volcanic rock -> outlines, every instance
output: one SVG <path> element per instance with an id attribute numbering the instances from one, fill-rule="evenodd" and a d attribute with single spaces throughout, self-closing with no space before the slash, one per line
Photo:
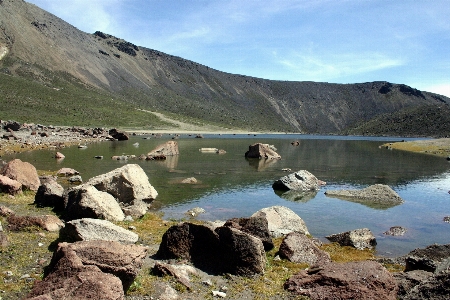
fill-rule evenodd
<path id="1" fill-rule="evenodd" d="M 272 237 L 275 238 L 285 235 L 291 232 L 298 232 L 309 236 L 309 232 L 304 221 L 296 214 L 290 209 L 286 207 L 282 206 L 271 206 L 273 207 L 264 208 L 258 211 L 251 216 L 254 217 L 262 217 L 266 219 L 268 223 L 268 227 Z"/>

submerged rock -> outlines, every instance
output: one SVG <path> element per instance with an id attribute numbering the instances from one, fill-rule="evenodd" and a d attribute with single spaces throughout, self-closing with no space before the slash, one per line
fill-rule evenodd
<path id="1" fill-rule="evenodd" d="M 393 189 L 386 185 L 380 184 L 376 184 L 360 190 L 330 190 L 325 192 L 325 195 L 341 199 L 360 203 L 371 207 L 383 209 L 383 208 L 387 208 L 402 204 L 404 201 Z"/>

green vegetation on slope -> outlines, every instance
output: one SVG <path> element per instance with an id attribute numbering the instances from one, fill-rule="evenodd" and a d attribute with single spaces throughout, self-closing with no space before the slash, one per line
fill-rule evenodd
<path id="1" fill-rule="evenodd" d="M 1 119 L 15 120 L 21 122 L 40 123 L 58 125 L 104 127 L 119 127 L 124 126 L 138 128 L 138 127 L 153 128 L 167 125 L 154 115 L 137 110 L 134 106 L 125 102 L 121 99 L 104 92 L 85 86 L 66 73 L 53 73 L 35 66 L 30 67 L 22 66 L 14 71 L 22 76 L 18 77 L 0 73 L 0 93 Z"/>

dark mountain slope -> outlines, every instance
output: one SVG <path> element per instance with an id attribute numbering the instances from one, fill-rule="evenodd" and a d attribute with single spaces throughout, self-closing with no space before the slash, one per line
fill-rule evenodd
<path id="1" fill-rule="evenodd" d="M 448 105 L 450 98 L 420 91 L 404 85 L 381 82 L 354 84 L 332 84 L 326 83 L 274 81 L 221 72 L 200 64 L 139 46 L 101 32 L 90 34 L 82 32 L 58 18 L 22 0 L 1 0 L 0 5 L 0 58 L 0 68 L 3 73 L 31 79 L 38 83 L 53 87 L 56 78 L 65 73 L 68 82 L 77 84 L 97 93 L 104 93 L 133 107 L 156 111 L 169 112 L 203 120 L 226 127 L 235 127 L 259 130 L 291 131 L 310 133 L 338 133 L 364 123 L 378 116 L 415 108 Z M 413 135 L 415 128 L 410 128 Z"/>

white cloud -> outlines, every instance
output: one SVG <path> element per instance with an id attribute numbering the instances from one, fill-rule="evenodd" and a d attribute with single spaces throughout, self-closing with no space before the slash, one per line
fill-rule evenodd
<path id="1" fill-rule="evenodd" d="M 444 83 L 446 84 L 441 84 L 433 85 L 426 87 L 422 88 L 426 91 L 450 97 L 450 83 Z"/>
<path id="2" fill-rule="evenodd" d="M 51 0 L 32 0 L 31 2 L 44 9 L 51 12 L 62 19 L 81 30 L 90 33 L 97 30 L 108 32 L 108 30 L 110 33 L 115 26 L 115 19 L 114 12 L 118 11 L 120 6 L 121 0 L 62 0 L 57 1 Z"/>
<path id="3" fill-rule="evenodd" d="M 310 53 L 296 53 L 284 58 L 278 59 L 278 63 L 285 67 L 290 74 L 290 78 L 298 78 L 295 80 L 305 80 L 322 81 L 335 80 L 344 77 L 373 72 L 403 65 L 404 63 L 401 59 L 391 58 L 383 54 L 367 52 L 368 53 L 334 54 L 330 54 L 318 55 Z"/>

